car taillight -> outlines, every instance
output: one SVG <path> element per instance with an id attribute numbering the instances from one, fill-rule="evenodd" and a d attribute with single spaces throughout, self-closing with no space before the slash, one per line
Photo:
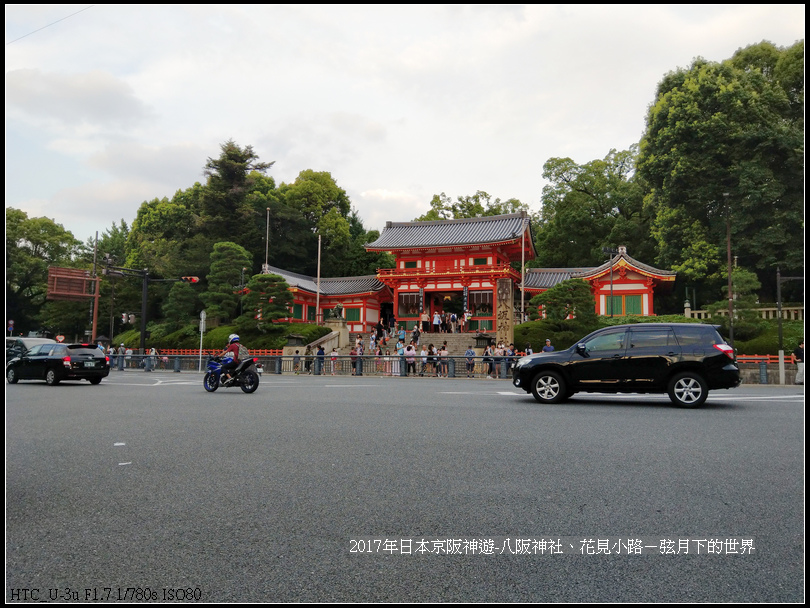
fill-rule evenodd
<path id="1" fill-rule="evenodd" d="M 712 345 L 718 350 L 727 355 L 730 359 L 734 360 L 734 349 L 728 344 L 723 343 L 721 344 L 716 344 Z"/>
<path id="2" fill-rule="evenodd" d="M 70 368 L 71 364 L 71 361 L 70 356 L 66 356 L 62 358 L 63 364 L 63 366 L 67 368 Z"/>

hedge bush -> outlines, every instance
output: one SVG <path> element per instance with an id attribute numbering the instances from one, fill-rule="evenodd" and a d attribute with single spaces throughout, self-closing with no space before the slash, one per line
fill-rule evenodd
<path id="1" fill-rule="evenodd" d="M 244 332 L 240 333 L 240 339 L 248 349 L 281 349 L 287 344 L 287 336 L 291 334 L 303 335 L 305 345 L 331 332 L 328 328 L 310 324 L 293 324 L 279 323 L 274 325 L 265 333 L 257 333 Z M 200 335 L 198 326 L 196 322 L 169 334 L 158 337 L 154 335 L 146 340 L 146 348 L 155 347 L 159 350 L 168 349 L 198 349 L 200 345 Z M 229 334 L 238 333 L 235 326 L 223 325 L 207 330 L 203 336 L 202 347 L 206 349 L 224 349 L 227 344 Z M 116 336 L 113 342 L 116 346 L 122 343 L 136 351 L 140 346 L 140 330 L 133 329 Z"/>

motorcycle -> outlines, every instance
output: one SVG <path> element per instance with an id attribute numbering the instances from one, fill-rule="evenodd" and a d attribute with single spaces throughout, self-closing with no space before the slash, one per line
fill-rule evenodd
<path id="1" fill-rule="evenodd" d="M 238 386 L 246 393 L 252 393 L 257 390 L 259 383 L 259 376 L 254 358 L 250 358 L 243 361 L 231 372 L 231 379 L 226 381 L 222 372 L 223 365 L 232 361 L 230 357 L 224 358 L 217 356 L 209 358 L 207 365 L 207 370 L 204 376 L 203 381 L 204 388 L 209 392 L 215 392 L 220 386 L 225 387 Z"/>

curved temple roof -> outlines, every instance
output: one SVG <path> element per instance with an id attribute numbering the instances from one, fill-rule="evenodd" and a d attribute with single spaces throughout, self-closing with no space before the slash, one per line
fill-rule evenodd
<path id="1" fill-rule="evenodd" d="M 525 280 L 525 289 L 548 289 L 570 278 L 580 278 L 586 280 L 592 280 L 600 276 L 609 274 L 610 269 L 625 266 L 633 269 L 641 274 L 653 277 L 661 281 L 661 286 L 670 285 L 674 282 L 677 272 L 662 270 L 642 263 L 628 255 L 625 247 L 619 247 L 619 253 L 601 265 L 596 267 L 568 268 L 535 268 L 527 269 Z"/>
<path id="2" fill-rule="evenodd" d="M 433 248 L 503 243 L 519 243 L 526 231 L 525 245 L 531 258 L 536 256 L 530 226 L 530 220 L 525 212 L 514 214 L 422 222 L 388 222 L 377 241 L 365 245 L 367 250 L 384 251 L 408 249 Z"/>
<path id="3" fill-rule="evenodd" d="M 677 273 L 674 271 L 661 270 L 640 262 L 627 254 L 626 247 L 619 247 L 619 254 L 613 257 L 612 259 L 597 267 L 586 269 L 576 275 L 578 278 L 591 279 L 595 278 L 603 274 L 609 273 L 611 266 L 615 267 L 627 266 L 632 268 L 642 274 L 655 277 L 664 281 L 674 281 Z"/>
<path id="4" fill-rule="evenodd" d="M 320 293 L 327 296 L 332 295 L 347 295 L 379 291 L 385 288 L 384 284 L 374 275 L 363 276 L 326 278 L 320 277 Z M 318 293 L 317 277 L 311 277 L 270 266 L 268 269 L 270 274 L 276 274 L 285 279 L 289 286 L 313 293 Z"/>

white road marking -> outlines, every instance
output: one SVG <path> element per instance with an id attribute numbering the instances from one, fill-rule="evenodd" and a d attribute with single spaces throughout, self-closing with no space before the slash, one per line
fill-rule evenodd
<path id="1" fill-rule="evenodd" d="M 476 391 L 472 392 L 468 391 L 439 391 L 438 394 L 457 395 L 508 395 L 519 396 L 523 393 L 501 392 L 494 392 Z"/>
<path id="2" fill-rule="evenodd" d="M 360 385 L 356 384 L 342 385 L 334 385 L 329 384 L 323 385 L 325 389 L 326 388 L 355 388 L 359 387 L 364 388 L 381 386 L 379 385 L 373 385 L 364 384 Z"/>

